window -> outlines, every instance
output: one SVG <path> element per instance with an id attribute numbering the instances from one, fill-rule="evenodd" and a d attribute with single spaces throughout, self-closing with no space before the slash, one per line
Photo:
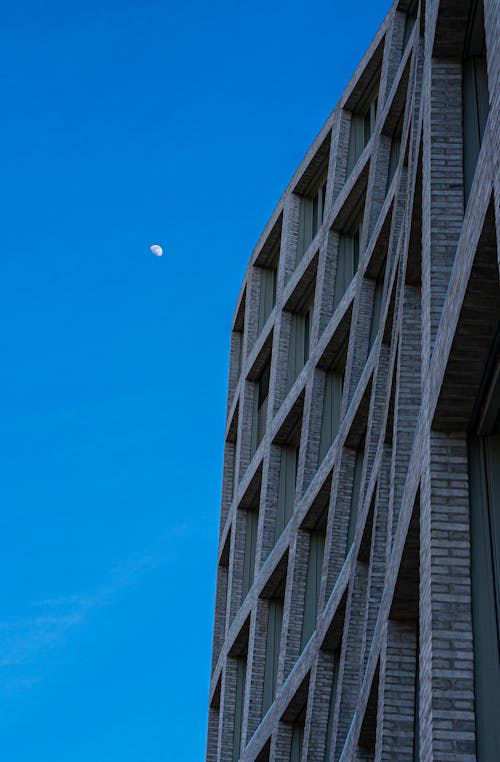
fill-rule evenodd
<path id="1" fill-rule="evenodd" d="M 262 709 L 262 716 L 265 715 L 274 700 L 279 661 L 279 656 L 281 635 L 283 616 L 283 598 L 274 598 L 269 600 L 267 635 L 265 664 Z"/>
<path id="2" fill-rule="evenodd" d="M 290 762 L 301 762 L 302 756 L 303 740 L 304 736 L 305 716 L 306 708 L 304 707 L 302 711 L 295 721 L 292 726 L 292 734 L 290 756 Z"/>
<path id="3" fill-rule="evenodd" d="M 335 277 L 334 300 L 334 309 L 336 309 L 353 278 L 358 268 L 359 260 L 359 247 L 361 227 L 361 219 L 354 227 L 351 233 L 340 233 L 339 238 L 339 247 L 337 265 Z"/>
<path id="4" fill-rule="evenodd" d="M 287 387 L 288 392 L 291 388 L 295 380 L 306 363 L 309 358 L 311 325 L 313 308 L 312 301 L 303 313 L 291 313 L 291 323 L 288 364 Z"/>
<path id="5" fill-rule="evenodd" d="M 278 491 L 278 498 L 275 531 L 275 540 L 277 540 L 292 516 L 295 496 L 299 448 L 295 446 L 283 446 L 281 449 L 281 458 Z"/>
<path id="6" fill-rule="evenodd" d="M 255 759 L 255 762 L 270 762 L 270 746 L 271 742 L 272 741 L 268 740 L 261 751 Z"/>
<path id="7" fill-rule="evenodd" d="M 254 454 L 263 438 L 265 432 L 267 417 L 270 371 L 270 360 L 266 365 L 256 385 L 254 396 L 254 408 L 252 428 L 251 453 Z"/>
<path id="8" fill-rule="evenodd" d="M 319 451 L 319 463 L 321 463 L 333 442 L 339 429 L 344 380 L 346 355 L 346 348 L 345 346 L 332 369 L 325 374 L 325 391 L 323 403 Z"/>
<path id="9" fill-rule="evenodd" d="M 233 327 L 231 338 L 230 373 L 230 380 L 235 386 L 239 379 L 242 370 L 243 350 L 243 338 L 245 325 L 246 291 L 242 298 L 235 317 Z"/>
<path id="10" fill-rule="evenodd" d="M 226 509 L 228 508 L 237 490 L 238 482 L 238 475 L 236 465 L 237 443 L 237 437 L 239 413 L 239 403 L 235 411 L 228 430 L 224 453 L 223 490 L 223 502 Z"/>
<path id="11" fill-rule="evenodd" d="M 245 598 L 253 582 L 254 576 L 257 538 L 258 522 L 258 510 L 246 510 L 245 541 L 243 571 L 243 599 Z"/>
<path id="12" fill-rule="evenodd" d="M 375 125 L 377 106 L 377 89 L 371 91 L 363 98 L 361 103 L 351 117 L 351 121 L 347 162 L 347 175 L 350 174 L 373 132 Z"/>
<path id="13" fill-rule="evenodd" d="M 498 707 L 500 703 L 500 671 L 498 655 L 500 650 L 500 363 L 498 359 L 493 378 L 484 397 L 483 414 L 474 434 L 469 441 L 472 600 L 473 622 L 477 751 L 478 759 L 491 759 L 491 749 L 500 749 L 500 727 L 498 721 Z"/>
<path id="14" fill-rule="evenodd" d="M 304 736 L 304 729 L 307 706 L 307 698 L 309 691 L 310 674 L 307 674 L 297 689 L 295 694 L 286 708 L 281 717 L 280 728 L 278 732 L 278 743 L 277 747 L 280 751 L 280 759 L 287 759 L 291 762 L 301 762 Z M 282 735 L 281 730 L 285 731 Z"/>
<path id="15" fill-rule="evenodd" d="M 367 761 L 375 759 L 377 728 L 378 702 L 379 684 L 380 662 L 378 662 L 369 694 L 364 716 L 361 724 L 356 757 Z M 405 758 L 404 753 L 399 758 Z"/>
<path id="16" fill-rule="evenodd" d="M 221 686 L 221 677 L 219 677 L 209 708 L 209 715 L 207 741 L 207 759 L 215 760 L 217 757 L 218 735 L 219 730 L 220 710 Z"/>
<path id="17" fill-rule="evenodd" d="M 414 702 L 413 744 L 413 762 L 419 762 L 420 758 L 420 681 L 419 658 L 419 641 L 418 624 L 417 627 L 415 666 L 415 679 Z"/>
<path id="18" fill-rule="evenodd" d="M 271 229 L 256 258 L 253 272 L 256 282 L 254 287 L 252 282 L 252 305 L 256 300 L 257 336 L 261 333 L 276 303 L 277 293 L 277 282 L 280 257 L 283 219 L 281 214 Z"/>
<path id="19" fill-rule="evenodd" d="M 385 194 L 388 193 L 399 164 L 401 152 L 401 142 L 405 117 L 405 107 L 404 102 L 397 104 L 397 98 L 395 98 L 395 102 L 390 111 L 391 115 L 388 125 L 384 125 L 384 129 L 391 129 L 381 137 L 381 145 L 385 147 L 387 139 L 391 140 L 390 146 L 387 176 Z"/>
<path id="20" fill-rule="evenodd" d="M 324 761 L 326 762 L 329 760 L 330 752 L 333 740 L 333 729 L 338 682 L 340 661 L 340 644 L 332 654 L 332 669 L 331 686 L 329 698 L 327 727 L 326 740 L 326 745 Z"/>
<path id="21" fill-rule="evenodd" d="M 304 613 L 301 637 L 301 649 L 303 649 L 315 629 L 320 593 L 322 568 L 325 543 L 325 535 L 324 531 L 310 532 L 308 559 L 304 608 Z"/>
<path id="22" fill-rule="evenodd" d="M 325 203 L 327 182 L 326 175 L 323 175 L 321 180 L 315 183 L 311 192 L 302 197 L 300 211 L 299 238 L 296 262 L 297 264 L 303 256 L 318 232 L 323 222 L 324 216 Z"/>
<path id="23" fill-rule="evenodd" d="M 237 382 L 241 374 L 242 364 L 242 356 L 243 334 L 242 332 L 234 330 L 232 335 L 231 354 L 231 365 L 234 370 L 234 377 Z"/>
<path id="24" fill-rule="evenodd" d="M 359 505 L 361 489 L 361 481 L 364 461 L 365 443 L 365 434 L 362 439 L 355 452 L 355 459 L 353 481 L 351 500 L 347 542 L 348 552 L 354 540 L 356 526 L 359 509 Z"/>
<path id="25" fill-rule="evenodd" d="M 224 639 L 227 608 L 228 600 L 227 601 L 229 573 L 229 562 L 231 539 L 232 532 L 229 531 L 222 551 L 217 569 L 216 591 L 215 614 L 214 636 L 213 647 L 213 668 L 220 653 Z"/>
<path id="26" fill-rule="evenodd" d="M 417 11 L 417 0 L 412 0 L 408 8 L 406 15 L 405 22 L 403 39 L 402 54 L 404 54 L 409 40 L 415 24 Z"/>
<path id="27" fill-rule="evenodd" d="M 265 267 L 260 268 L 260 295 L 258 321 L 258 329 L 259 335 L 263 328 L 276 303 L 277 281 L 277 264 L 273 267 Z"/>
<path id="28" fill-rule="evenodd" d="M 235 762 L 240 758 L 241 737 L 244 701 L 247 664 L 247 655 L 246 653 L 236 658 L 236 686 L 235 709 L 233 736 L 233 751 L 232 760 Z"/>
<path id="29" fill-rule="evenodd" d="M 468 38 L 464 51 L 462 84 L 463 92 L 462 106 L 463 110 L 463 141 L 464 163 L 464 192 L 466 202 L 471 188 L 489 109 L 489 98 L 485 46 L 484 18 L 483 3 L 473 3 L 473 10 L 469 19 Z"/>
<path id="30" fill-rule="evenodd" d="M 370 328 L 369 343 L 369 347 L 371 348 L 377 335 L 379 326 L 383 293 L 385 270 L 385 263 L 379 273 L 375 282 L 373 297 L 372 315 Z"/>

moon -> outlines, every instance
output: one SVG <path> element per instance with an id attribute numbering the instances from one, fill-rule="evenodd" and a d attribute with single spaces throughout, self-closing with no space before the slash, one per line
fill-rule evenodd
<path id="1" fill-rule="evenodd" d="M 160 257 L 163 255 L 163 251 L 162 247 L 156 244 L 150 246 L 150 250 L 155 256 Z"/>

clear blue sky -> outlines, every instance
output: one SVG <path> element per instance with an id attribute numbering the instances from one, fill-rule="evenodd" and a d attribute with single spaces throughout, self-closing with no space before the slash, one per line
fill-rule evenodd
<path id="1" fill-rule="evenodd" d="M 0 751 L 11 762 L 196 762 L 204 757 L 230 321 L 250 252 L 296 166 L 326 119 L 389 7 L 389 0 L 357 2 L 239 2 L 88 0 L 84 3 L 16 1 L 3 7 L 0 43 L 2 180 L 0 184 L 2 273 L 0 278 L 1 348 L 0 611 Z M 152 242 L 166 247 L 162 260 L 147 251 Z"/>

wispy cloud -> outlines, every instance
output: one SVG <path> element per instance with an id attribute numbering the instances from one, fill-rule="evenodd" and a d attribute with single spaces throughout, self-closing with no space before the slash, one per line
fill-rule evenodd
<path id="1" fill-rule="evenodd" d="M 29 666 L 34 667 L 41 658 L 66 642 L 71 632 L 84 623 L 97 610 L 111 605 L 130 588 L 141 582 L 143 577 L 157 569 L 171 563 L 174 559 L 172 552 L 173 541 L 185 533 L 189 526 L 185 523 L 174 527 L 145 549 L 131 555 L 109 570 L 101 585 L 90 591 L 73 593 L 69 595 L 49 597 L 39 600 L 32 601 L 25 616 L 6 618 L 0 622 L 0 674 L 2 678 L 3 692 L 20 692 L 31 687 L 39 681 L 38 676 L 29 674 Z"/>

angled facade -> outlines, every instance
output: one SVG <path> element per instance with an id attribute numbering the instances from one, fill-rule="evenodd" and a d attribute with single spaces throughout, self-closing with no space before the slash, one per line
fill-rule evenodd
<path id="1" fill-rule="evenodd" d="M 340 100 L 290 182 L 252 254 L 236 309 L 232 331 L 207 748 L 207 762 L 337 762 L 341 760 L 424 760 L 497 762 L 500 758 L 500 293 L 499 281 L 500 165 L 498 146 L 500 131 L 500 6 L 496 0 L 401 0 L 395 2 Z"/>

